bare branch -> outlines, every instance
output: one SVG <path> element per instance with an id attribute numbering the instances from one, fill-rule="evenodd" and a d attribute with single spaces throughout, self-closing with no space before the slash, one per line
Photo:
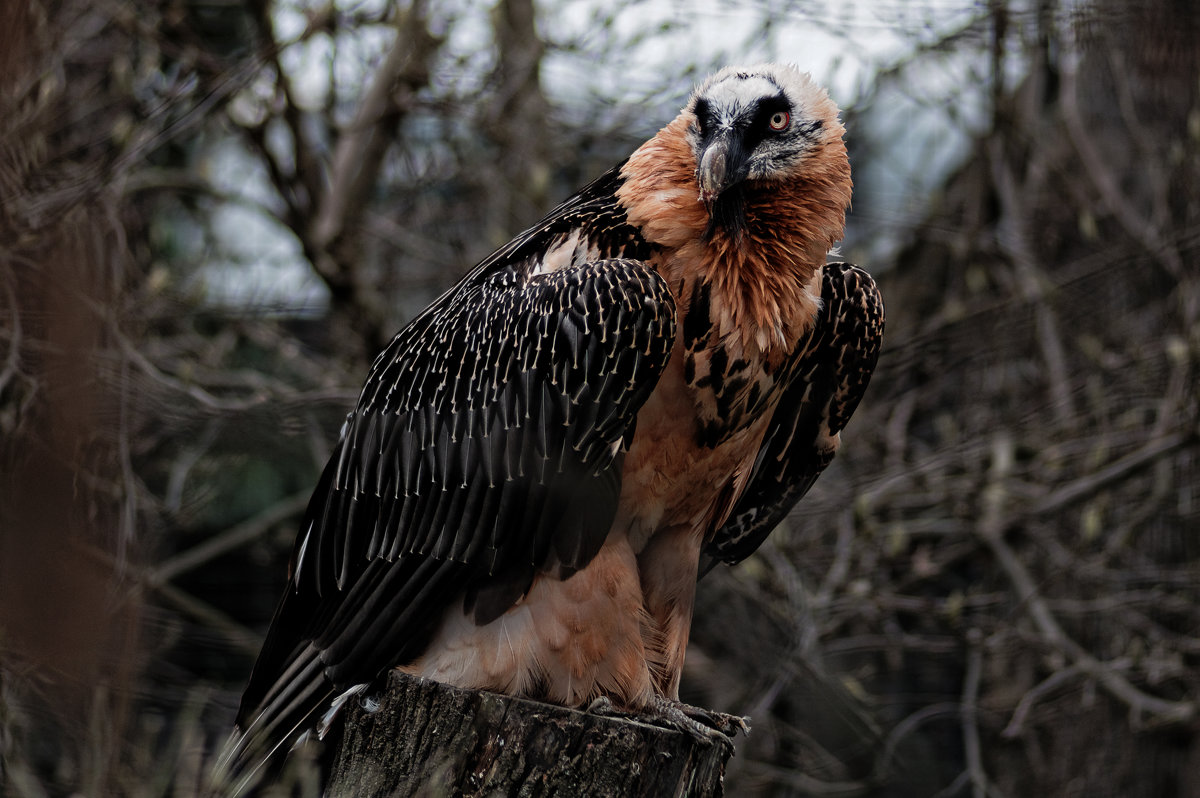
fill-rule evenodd
<path id="1" fill-rule="evenodd" d="M 325 258 L 334 258 L 332 263 L 323 259 L 315 265 L 319 273 L 331 280 L 336 280 L 353 266 L 337 259 L 337 253 L 329 250 L 346 234 L 348 225 L 358 225 L 378 174 L 383 157 L 391 143 L 393 132 L 415 100 L 415 93 L 429 81 L 429 61 L 441 42 L 429 32 L 423 3 L 417 3 L 397 20 L 396 40 L 382 63 L 375 72 L 361 100 L 354 121 L 340 132 L 330 168 L 328 189 L 324 192 L 313 220 L 312 238 L 315 249 Z"/>
<path id="2" fill-rule="evenodd" d="M 1009 723 L 1001 733 L 1003 737 L 1010 739 L 1018 737 L 1022 734 L 1027 716 L 1037 701 L 1047 694 L 1057 689 L 1071 680 L 1083 674 L 1083 669 L 1077 664 L 1073 664 L 1054 671 L 1045 679 L 1037 685 L 1024 693 L 1012 715 Z"/>
<path id="3" fill-rule="evenodd" d="M 1082 476 L 1062 486 L 1021 514 L 1022 518 L 1041 517 L 1081 500 L 1143 468 L 1157 460 L 1195 441 L 1195 433 L 1181 431 L 1153 440 L 1140 449 L 1104 467 Z"/>
<path id="4" fill-rule="evenodd" d="M 962 689 L 961 718 L 962 734 L 967 766 L 974 798 L 985 798 L 989 791 L 989 781 L 983 763 L 977 714 L 978 708 L 977 703 L 982 670 L 983 654 L 980 647 L 982 634 L 972 629 L 968 636 L 970 647 L 967 654 L 967 667 Z"/>
<path id="5" fill-rule="evenodd" d="M 184 573 L 257 539 L 283 521 L 297 514 L 304 509 L 310 497 L 308 491 L 302 491 L 279 501 L 238 525 L 234 526 L 196 546 L 146 570 L 143 578 L 149 584 L 157 588 Z"/>
<path id="6" fill-rule="evenodd" d="M 1065 128 L 1089 178 L 1109 210 L 1132 239 L 1142 244 L 1149 253 L 1160 259 L 1163 265 L 1172 276 L 1181 281 L 1186 277 L 1185 268 L 1178 251 L 1151 218 L 1146 217 L 1130 202 L 1118 186 L 1118 180 L 1107 160 L 1096 146 L 1084 120 L 1079 105 L 1078 72 L 1080 60 L 1078 53 L 1071 53 L 1063 62 L 1061 72 L 1062 84 L 1060 108 Z"/>
<path id="7" fill-rule="evenodd" d="M 995 439 L 989 482 L 984 499 L 984 515 L 976 531 L 987 545 L 1012 584 L 1018 600 L 1033 621 L 1043 639 L 1050 645 L 1071 659 L 1080 670 L 1100 682 L 1113 696 L 1127 705 L 1135 719 L 1145 714 L 1162 723 L 1185 723 L 1196 717 L 1196 703 L 1190 700 L 1169 701 L 1139 690 L 1115 670 L 1111 663 L 1103 663 L 1093 657 L 1065 632 L 1037 590 L 1034 580 L 1025 566 L 1004 539 L 999 507 L 1003 500 L 1003 483 L 1012 465 L 1012 443 L 1002 436 Z"/>

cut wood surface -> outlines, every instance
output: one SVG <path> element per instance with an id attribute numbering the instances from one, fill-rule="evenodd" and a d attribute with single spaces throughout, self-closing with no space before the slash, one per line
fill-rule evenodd
<path id="1" fill-rule="evenodd" d="M 631 719 L 603 716 L 498 694 L 461 689 L 394 672 L 373 713 L 356 701 L 347 711 L 344 732 L 334 754 L 327 795 L 336 796 L 439 798 L 443 796 L 589 796 L 672 796 L 702 798 L 722 795 L 722 776 L 733 747 L 700 741 L 680 732 Z"/>

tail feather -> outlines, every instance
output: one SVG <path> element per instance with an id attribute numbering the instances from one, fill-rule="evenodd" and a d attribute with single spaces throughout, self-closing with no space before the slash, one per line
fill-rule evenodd
<path id="1" fill-rule="evenodd" d="M 254 794 L 256 786 L 263 783 L 265 776 L 281 765 L 285 754 L 305 737 L 328 707 L 336 691 L 333 685 L 323 674 L 323 665 L 317 650 L 309 645 L 289 666 L 283 679 L 278 680 L 260 705 L 251 715 L 253 719 L 245 728 L 235 727 L 218 760 L 213 777 L 216 794 L 233 798 Z"/>

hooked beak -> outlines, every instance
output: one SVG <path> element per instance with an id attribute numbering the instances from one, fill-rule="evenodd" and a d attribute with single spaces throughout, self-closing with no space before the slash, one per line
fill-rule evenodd
<path id="1" fill-rule="evenodd" d="M 740 134 L 735 131 L 727 130 L 719 133 L 711 140 L 703 150 L 697 174 L 700 193 L 699 199 L 710 209 L 719 195 L 732 185 L 745 179 L 748 169 L 747 160 L 741 146 Z"/>

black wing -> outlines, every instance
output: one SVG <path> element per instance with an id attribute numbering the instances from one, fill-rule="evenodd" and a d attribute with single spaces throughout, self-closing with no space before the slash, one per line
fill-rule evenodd
<path id="1" fill-rule="evenodd" d="M 334 695 L 418 657 L 450 602 L 462 600 L 479 623 L 496 618 L 523 594 L 538 571 L 568 574 L 593 558 L 609 530 L 619 497 L 622 448 L 632 435 L 637 412 L 654 387 L 668 359 L 675 333 L 675 305 L 664 281 L 638 260 L 617 258 L 579 262 L 549 273 L 538 273 L 539 254 L 563 231 L 581 230 L 589 253 L 639 253 L 645 246 L 610 199 L 615 170 L 597 181 L 477 268 L 399 333 L 376 361 L 303 518 L 285 590 L 243 699 L 235 738 L 226 749 L 227 772 L 246 773 L 309 726 Z"/>
<path id="2" fill-rule="evenodd" d="M 822 306 L 814 330 L 797 355 L 794 375 L 776 408 L 746 488 L 726 522 L 706 547 L 702 574 L 719 560 L 734 565 L 753 553 L 806 492 L 832 460 L 838 447 L 838 435 L 861 400 L 877 361 L 884 325 L 883 301 L 873 280 L 868 273 L 846 263 L 826 264 L 822 284 Z"/>

